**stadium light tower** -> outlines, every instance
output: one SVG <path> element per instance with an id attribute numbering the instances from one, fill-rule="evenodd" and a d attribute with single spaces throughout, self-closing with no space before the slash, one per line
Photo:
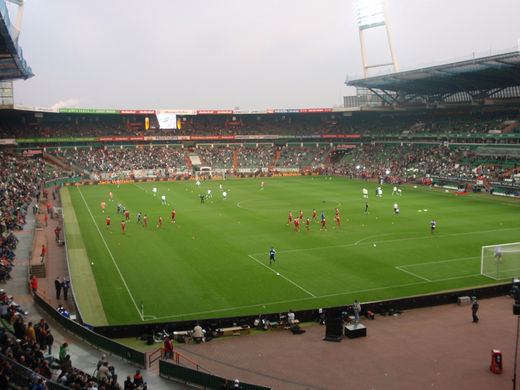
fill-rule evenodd
<path id="1" fill-rule="evenodd" d="M 16 17 L 16 23 L 15 25 L 16 35 L 17 36 L 13 37 L 15 42 L 17 42 L 21 29 L 23 15 L 24 5 L 24 1 L 22 0 L 7 0 L 7 2 L 14 4 L 18 6 Z"/>
<path id="2" fill-rule="evenodd" d="M 399 69 L 387 17 L 386 6 L 386 0 L 355 0 L 355 5 L 356 18 L 359 30 L 359 34 L 361 45 L 361 49 L 365 79 L 368 78 L 368 72 L 370 68 L 383 67 L 393 65 L 394 71 L 398 73 Z M 375 27 L 385 26 L 392 62 L 377 64 L 368 64 L 367 59 L 365 41 L 364 31 Z"/>

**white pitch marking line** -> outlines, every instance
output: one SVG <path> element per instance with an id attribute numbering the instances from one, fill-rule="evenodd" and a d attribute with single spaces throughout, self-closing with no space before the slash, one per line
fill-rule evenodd
<path id="1" fill-rule="evenodd" d="M 187 316 L 201 315 L 210 313 L 214 313 L 237 310 L 273 305 L 292 303 L 306 301 L 314 298 L 307 297 L 309 298 L 302 298 L 280 301 L 248 305 L 218 309 L 206 311 L 187 313 L 158 317 L 155 319 L 159 320 Z M 467 278 L 479 276 L 485 276 L 480 274 L 469 274 L 471 275 L 466 275 L 454 277 L 435 280 L 430 282 L 422 281 L 415 282 L 398 285 L 371 288 L 367 289 L 348 291 L 320 296 L 315 297 L 318 299 L 353 294 L 351 295 L 367 292 L 389 289 L 400 288 L 429 283 L 446 281 L 450 280 Z"/>
<path id="2" fill-rule="evenodd" d="M 136 187 L 140 189 L 144 192 L 146 193 L 149 191 L 147 191 L 143 188 L 135 183 L 133 183 Z"/>
<path id="3" fill-rule="evenodd" d="M 435 264 L 451 262 L 467 260 L 474 259 L 479 259 L 482 257 L 478 256 L 474 256 L 472 257 L 456 258 L 429 262 L 400 265 L 399 267 L 403 267 L 401 268 L 408 267 L 420 266 L 424 265 Z"/>
<path id="4" fill-rule="evenodd" d="M 466 235 L 502 231 L 516 230 L 520 229 L 520 227 L 514 227 L 516 228 L 497 229 L 468 232 L 448 234 L 428 235 L 424 236 L 403 238 L 388 240 L 376 241 L 372 241 L 377 244 L 403 241 L 425 239 L 431 239 L 435 237 L 439 238 L 446 237 Z M 316 250 L 355 246 L 357 243 L 350 243 L 344 244 L 337 245 L 298 249 L 281 251 L 277 251 L 277 253 L 286 253 L 304 251 Z M 264 253 L 254 253 L 251 255 L 260 255 Z M 372 242 L 360 244 L 363 245 L 371 244 Z"/>
<path id="5" fill-rule="evenodd" d="M 400 271 L 404 272 L 415 277 L 427 281 L 425 282 L 430 282 L 432 281 L 426 278 L 409 271 L 403 269 L 398 266 L 395 266 L 396 269 Z"/>
<path id="6" fill-rule="evenodd" d="M 387 233 L 385 234 L 380 234 L 366 237 L 359 240 L 354 243 L 355 246 L 364 241 L 374 238 L 391 235 L 395 235 L 397 233 Z"/>
<path id="7" fill-rule="evenodd" d="M 143 316 L 140 311 L 134 299 L 124 278 L 114 258 L 112 253 L 109 248 L 99 228 L 84 197 L 82 193 L 80 188 L 78 186 L 78 190 L 92 219 L 103 242 L 108 252 L 117 271 L 130 297 L 142 321 L 144 320 Z"/>
<path id="8" fill-rule="evenodd" d="M 295 286 L 314 298 L 316 298 L 316 296 L 304 288 L 288 278 L 272 269 L 262 262 L 257 259 L 251 255 L 247 255 L 259 264 L 263 266 L 267 269 L 276 274 L 276 275 L 281 277 Z"/>

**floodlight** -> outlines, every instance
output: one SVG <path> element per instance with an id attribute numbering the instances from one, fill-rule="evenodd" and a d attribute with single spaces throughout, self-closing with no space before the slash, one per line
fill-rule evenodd
<path id="1" fill-rule="evenodd" d="M 365 29 L 385 25 L 385 15 L 382 0 L 356 0 L 354 5 L 356 13 L 356 18 L 358 25 L 359 29 Z"/>

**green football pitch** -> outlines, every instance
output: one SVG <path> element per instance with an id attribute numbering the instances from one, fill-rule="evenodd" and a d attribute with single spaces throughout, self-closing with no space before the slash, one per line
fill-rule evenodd
<path id="1" fill-rule="evenodd" d="M 64 203 L 68 249 L 75 294 L 86 322 L 102 325 L 105 317 L 108 324 L 175 321 L 283 311 L 351 304 L 355 298 L 365 302 L 496 283 L 496 280 L 480 275 L 481 246 L 520 241 L 520 205 L 517 199 L 494 197 L 484 194 L 457 196 L 451 191 L 404 185 L 402 196 L 392 195 L 392 186 L 384 185 L 382 200 L 375 197 L 376 183 L 338 178 L 315 177 L 245 179 L 202 182 L 198 187 L 195 181 L 136 183 L 132 184 L 65 187 L 61 195 L 70 201 Z M 299 232 L 287 224 L 289 210 L 296 217 L 301 209 L 306 219 L 315 207 L 318 214 L 325 213 L 329 231 L 320 231 L 320 222 L 311 222 L 310 233 L 302 223 Z M 116 210 L 119 202 L 131 212 L 124 236 L 120 225 L 123 217 Z M 369 190 L 369 214 L 365 213 L 365 200 L 362 195 L 363 186 Z M 147 228 L 136 222 L 138 212 L 148 217 Z M 272 246 L 277 251 L 275 264 L 269 265 L 269 250 Z M 340 209 L 341 229 L 336 228 L 334 217 L 336 208 Z M 207 194 L 210 189 L 213 196 L 201 203 L 200 194 Z M 436 232 L 430 233 L 430 222 L 433 218 L 437 223 Z M 176 210 L 176 223 L 171 222 L 171 210 Z M 108 215 L 113 222 L 108 230 L 105 221 Z M 392 211 L 395 201 L 399 208 L 399 216 Z M 161 228 L 156 227 L 160 215 L 164 220 Z M 223 199 L 220 184 L 227 193 L 227 199 Z M 162 204 L 161 195 L 166 195 L 166 205 Z M 105 212 L 99 205 L 106 201 Z M 260 190 L 262 179 L 266 185 Z"/>

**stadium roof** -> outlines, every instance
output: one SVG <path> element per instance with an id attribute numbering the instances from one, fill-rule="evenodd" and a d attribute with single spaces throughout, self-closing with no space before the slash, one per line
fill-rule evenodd
<path id="1" fill-rule="evenodd" d="M 417 96 L 446 96 L 461 92 L 470 94 L 475 97 L 485 98 L 501 90 L 511 87 L 520 85 L 520 51 L 513 52 L 425 68 L 420 69 L 349 81 L 347 85 L 362 88 L 366 88 L 375 92 L 382 91 L 385 96 L 406 95 L 411 94 Z"/>
<path id="2" fill-rule="evenodd" d="M 27 64 L 23 57 L 23 52 L 21 48 L 18 44 L 18 33 L 15 27 L 10 21 L 6 3 L 2 0 L 0 3 L 0 81 L 5 80 L 21 78 L 26 79 L 33 76 L 32 70 Z"/>

